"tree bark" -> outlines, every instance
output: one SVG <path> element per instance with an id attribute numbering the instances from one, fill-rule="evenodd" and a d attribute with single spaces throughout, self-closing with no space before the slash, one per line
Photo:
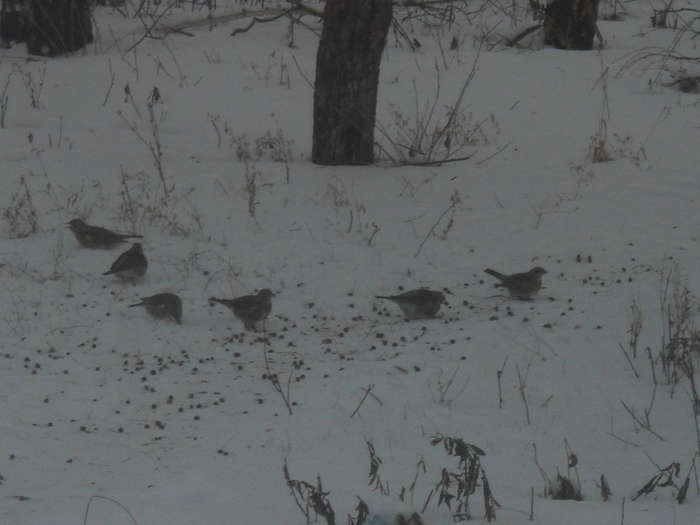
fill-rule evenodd
<path id="1" fill-rule="evenodd" d="M 371 164 L 374 159 L 374 130 L 380 63 L 392 17 L 392 0 L 327 0 L 324 12 L 324 24 L 317 55 L 314 100 L 312 162 L 324 165 L 354 165 Z"/>
<path id="2" fill-rule="evenodd" d="M 26 15 L 26 0 L 2 0 L 2 6 L 0 10 L 0 37 L 4 43 L 8 44 L 13 41 L 17 42 L 21 42 L 25 40 Z"/>
<path id="3" fill-rule="evenodd" d="M 546 4 L 544 22 L 544 43 L 560 49 L 575 50 L 589 50 L 593 49 L 598 13 L 599 0 L 554 0 Z"/>
<path id="4" fill-rule="evenodd" d="M 28 52 L 32 54 L 47 56 L 55 56 L 75 51 L 84 47 L 93 40 L 91 16 L 91 0 L 29 0 L 27 20 L 27 33 L 26 37 Z"/>

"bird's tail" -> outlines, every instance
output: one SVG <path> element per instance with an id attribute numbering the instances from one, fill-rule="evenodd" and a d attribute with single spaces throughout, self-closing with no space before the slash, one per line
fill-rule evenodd
<path id="1" fill-rule="evenodd" d="M 210 301 L 208 302 L 213 302 L 223 304 L 225 304 L 226 299 L 222 299 L 214 297 L 210 297 L 208 300 Z"/>
<path id="2" fill-rule="evenodd" d="M 141 302 L 130 305 L 128 305 L 128 308 L 140 306 L 143 306 L 145 304 L 143 301 Z"/>
<path id="3" fill-rule="evenodd" d="M 395 299 L 391 296 L 375 296 L 375 298 L 382 299 L 391 300 Z"/>
<path id="4" fill-rule="evenodd" d="M 103 275 L 109 275 L 113 273 L 114 273 L 111 269 L 107 271 L 102 274 Z"/>
<path id="5" fill-rule="evenodd" d="M 142 239 L 143 237 L 143 235 L 135 234 L 123 234 L 122 237 L 124 239 L 137 238 Z"/>
<path id="6" fill-rule="evenodd" d="M 507 278 L 506 277 L 505 275 L 492 269 L 488 268 L 484 270 L 484 272 L 495 277 L 500 280 L 502 281 Z"/>

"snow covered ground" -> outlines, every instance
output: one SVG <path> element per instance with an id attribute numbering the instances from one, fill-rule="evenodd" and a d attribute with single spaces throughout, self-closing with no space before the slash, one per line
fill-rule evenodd
<path id="1" fill-rule="evenodd" d="M 630 1 L 621 20 L 599 22 L 607 46 L 600 52 L 515 49 L 483 44 L 464 101 L 464 126 L 473 131 L 468 160 L 437 166 L 318 167 L 310 163 L 313 79 L 317 36 L 297 25 L 291 49 L 284 18 L 231 38 L 230 32 L 248 21 L 225 21 L 137 44 L 143 26 L 108 8 L 97 8 L 98 40 L 84 55 L 27 62 L 20 44 L 0 54 L 0 84 L 7 101 L 0 141 L 2 168 L 0 272 L 3 288 L 0 312 L 0 524 L 304 524 L 282 476 L 285 461 L 293 478 L 315 483 L 319 474 L 341 524 L 362 498 L 379 515 L 420 512 L 443 467 L 455 471 L 457 460 L 429 442 L 435 434 L 461 438 L 486 452 L 481 460 L 498 503 L 497 524 L 529 523 L 530 495 L 534 487 L 534 524 L 698 524 L 700 493 L 693 473 L 685 504 L 674 501 L 699 448 L 688 379 L 665 385 L 658 362 L 656 390 L 646 349 L 660 353 L 663 323 L 660 302 L 667 274 L 689 289 L 691 314 L 700 282 L 699 258 L 698 95 L 663 86 L 671 77 L 633 54 L 672 43 L 677 31 L 650 27 L 650 5 Z M 409 119 L 435 98 L 436 64 L 440 71 L 439 116 L 454 102 L 477 56 L 477 40 L 499 17 L 492 15 L 442 28 L 412 27 L 422 46 L 414 52 L 390 37 L 382 64 L 377 119 L 391 137 L 398 137 L 397 114 Z M 150 268 L 142 281 L 132 286 L 102 274 L 123 250 L 82 249 L 64 223 L 75 217 L 114 229 L 141 233 Z M 235 297 L 266 287 L 276 293 L 265 334 L 248 333 L 226 308 L 208 305 L 209 296 Z M 396 306 L 373 297 L 422 286 L 446 292 L 449 304 L 437 320 L 405 322 Z M 482 269 L 522 272 L 536 265 L 546 267 L 545 290 L 532 302 L 510 301 Z M 183 325 L 155 320 L 129 304 L 160 291 L 176 292 L 184 301 Z M 583 501 L 552 501 L 534 458 L 535 446 L 539 465 L 552 480 L 558 473 L 580 480 Z M 676 483 L 630 501 L 648 480 L 673 461 L 681 463 Z M 591 163 L 590 146 L 604 117 L 610 162 Z M 390 495 L 368 487 L 369 441 L 382 461 L 379 474 Z M 643 318 L 637 358 L 625 359 L 634 304 Z M 434 497 L 422 515 L 428 525 L 451 523 L 450 510 Z M 206 13 L 175 9 L 163 21 L 170 24 L 205 17 Z M 412 497 L 397 498 L 413 481 L 419 460 L 425 461 Z M 481 489 L 470 498 L 473 517 L 483 519 Z M 516 26 L 503 15 L 493 34 L 516 33 Z M 162 180 L 150 149 L 157 138 L 162 150 Z M 267 377 L 276 372 L 292 413 Z M 605 502 L 597 485 L 604 474 L 613 495 Z M 693 55 L 697 42 L 684 38 L 678 50 Z M 579 461 L 568 470 L 566 443 Z M 648 409 L 648 430 L 636 423 L 623 403 L 644 423 Z M 238 8 L 220 2 L 216 17 Z"/>

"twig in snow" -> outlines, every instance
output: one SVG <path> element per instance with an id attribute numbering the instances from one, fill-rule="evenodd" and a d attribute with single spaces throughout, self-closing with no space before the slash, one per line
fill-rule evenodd
<path id="1" fill-rule="evenodd" d="M 509 147 L 510 147 L 511 143 L 512 142 L 508 142 L 508 143 L 498 149 L 493 153 L 487 157 L 477 162 L 476 161 L 476 165 L 480 166 L 488 161 L 498 155 Z"/>
<path id="2" fill-rule="evenodd" d="M 653 405 L 653 396 L 652 401 L 650 407 L 644 410 L 645 414 L 645 421 L 642 421 L 635 411 L 627 405 L 624 401 L 620 401 L 624 408 L 632 418 L 637 425 L 641 428 L 647 431 L 656 437 L 661 441 L 665 441 L 663 437 L 651 428 L 651 424 L 649 419 L 649 415 L 651 410 L 651 405 Z"/>
<path id="3" fill-rule="evenodd" d="M 113 88 L 115 79 L 115 75 L 113 71 L 112 66 L 111 58 L 109 59 L 108 60 L 108 66 L 110 79 L 110 83 L 104 98 L 102 105 L 103 107 L 107 104 L 108 100 Z"/>
<path id="4" fill-rule="evenodd" d="M 518 365 L 516 365 L 516 371 L 518 378 L 518 391 L 520 392 L 521 398 L 524 404 L 527 424 L 529 425 L 531 424 L 529 408 L 527 397 L 525 393 L 528 373 L 529 373 L 530 363 L 527 364 L 524 376 L 521 372 Z"/>
<path id="5" fill-rule="evenodd" d="M 503 407 L 502 385 L 501 381 L 504 369 L 507 363 L 508 357 L 506 356 L 504 360 L 503 364 L 500 369 L 497 370 L 498 395 L 499 403 L 499 409 Z"/>
<path id="6" fill-rule="evenodd" d="M 635 367 L 634 364 L 631 359 L 626 350 L 622 344 L 618 343 L 619 348 L 620 348 L 623 353 L 635 376 L 639 380 L 640 376 Z"/>
<path id="7" fill-rule="evenodd" d="M 272 372 L 268 354 L 268 340 L 265 333 L 263 337 L 264 364 L 266 373 L 265 378 L 270 381 L 274 389 L 282 399 L 290 415 L 293 415 L 292 406 L 290 400 L 290 389 L 292 373 L 289 374 L 286 387 L 286 391 L 282 387 L 277 374 Z"/>
<path id="8" fill-rule="evenodd" d="M 448 213 L 453 212 L 456 208 L 461 202 L 461 199 L 458 192 L 456 190 L 450 197 L 451 202 L 449 206 L 443 211 L 436 221 L 432 226 L 420 244 L 415 254 L 414 253 L 414 258 L 418 257 L 422 251 L 423 247 L 427 241 L 434 232 L 437 227 L 441 222 L 444 217 L 448 215 Z"/>
<path id="9" fill-rule="evenodd" d="M 138 525 L 137 521 L 131 512 L 122 504 L 118 501 L 112 498 L 104 496 L 98 495 L 94 495 L 90 497 L 86 506 L 83 518 L 83 525 L 87 525 L 88 516 L 90 508 L 94 500 L 104 500 L 113 503 L 119 507 L 127 514 L 134 525 Z"/>
<path id="10" fill-rule="evenodd" d="M 354 417 L 358 412 L 361 407 L 362 406 L 374 387 L 374 386 L 375 385 L 371 384 L 369 386 L 364 389 L 364 395 L 353 412 L 350 416 L 350 418 Z"/>

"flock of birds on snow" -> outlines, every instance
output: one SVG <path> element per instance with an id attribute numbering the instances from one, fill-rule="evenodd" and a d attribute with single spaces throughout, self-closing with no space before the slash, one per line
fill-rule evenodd
<path id="1" fill-rule="evenodd" d="M 255 331 L 266 319 L 272 310 L 272 291 L 266 288 L 255 294 L 230 299 L 211 297 L 208 301 L 221 304 L 231 310 L 235 317 L 242 321 L 246 330 Z M 415 289 L 396 295 L 375 297 L 396 303 L 407 320 L 425 319 L 435 317 L 446 300 L 443 292 L 425 289 Z M 142 235 L 118 233 L 106 228 L 87 224 L 82 219 L 74 219 L 66 223 L 81 246 L 88 248 L 108 249 L 125 242 L 129 239 L 142 238 Z M 542 276 L 548 272 L 538 265 L 525 273 L 504 274 L 488 268 L 483 271 L 499 280 L 501 286 L 507 290 L 512 298 L 523 300 L 530 300 L 542 289 Z M 114 275 L 124 281 L 134 282 L 145 275 L 148 265 L 142 246 L 139 242 L 134 242 L 131 247 L 120 255 L 103 275 Z M 128 307 L 143 306 L 149 314 L 156 318 L 173 319 L 177 324 L 182 324 L 182 300 L 176 294 L 165 292 L 142 298 L 140 302 Z"/>

